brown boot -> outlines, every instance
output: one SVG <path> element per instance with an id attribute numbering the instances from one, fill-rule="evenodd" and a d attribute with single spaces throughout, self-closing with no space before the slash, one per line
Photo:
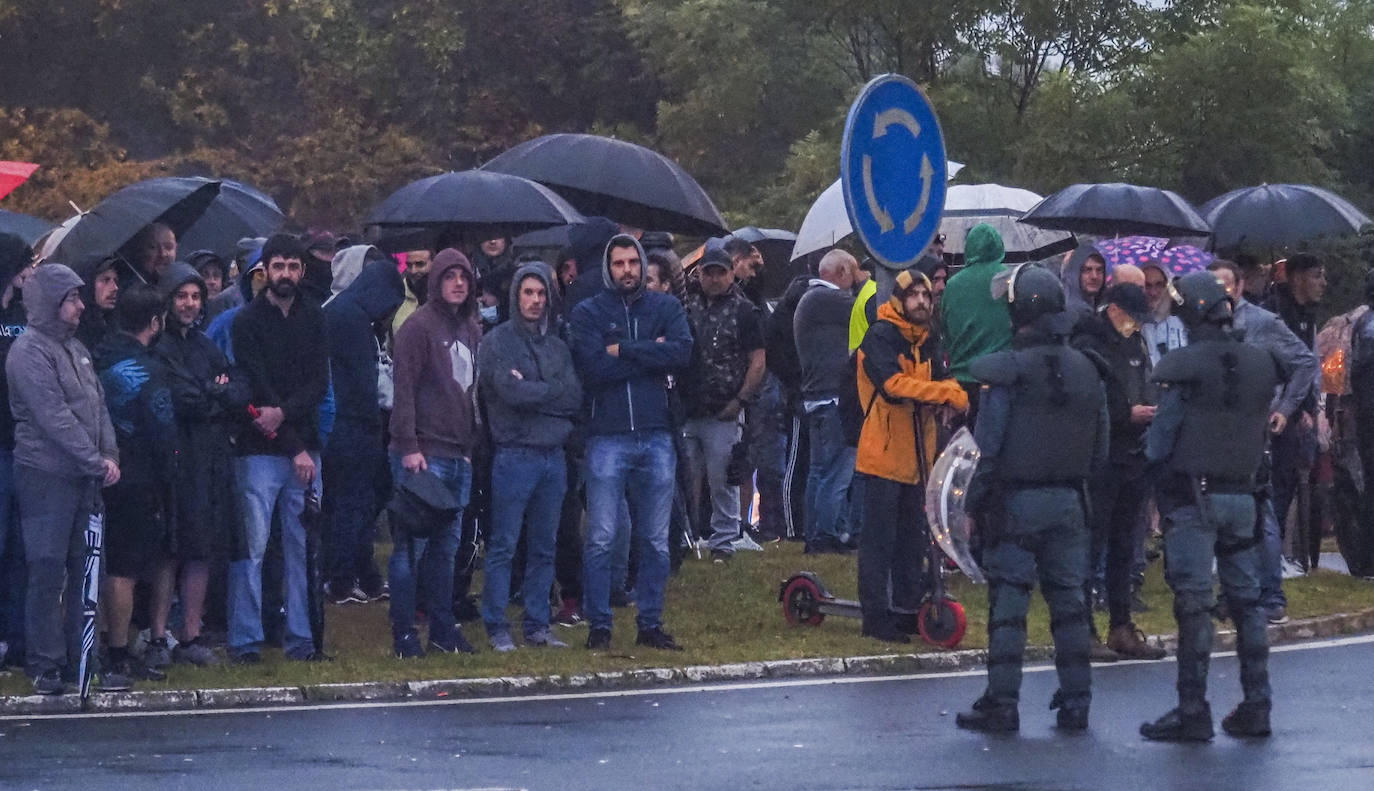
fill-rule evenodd
<path id="1" fill-rule="evenodd" d="M 1106 646 L 1122 657 L 1132 659 L 1154 660 L 1163 659 L 1166 653 L 1163 648 L 1152 646 L 1146 642 L 1144 634 L 1132 623 L 1111 628 Z"/>
<path id="2" fill-rule="evenodd" d="M 1090 662 L 1095 663 L 1109 663 L 1118 661 L 1121 658 L 1116 651 L 1112 650 L 1108 645 L 1104 645 L 1100 638 L 1094 633 L 1090 647 Z"/>

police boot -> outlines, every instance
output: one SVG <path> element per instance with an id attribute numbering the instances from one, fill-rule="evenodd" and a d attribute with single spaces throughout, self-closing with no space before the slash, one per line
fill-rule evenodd
<path id="1" fill-rule="evenodd" d="M 1065 698 L 1061 690 L 1057 690 L 1053 697 L 1049 706 L 1050 710 L 1057 710 L 1056 721 L 1056 727 L 1061 730 L 1074 731 L 1086 730 L 1088 726 L 1088 705 L 1071 705 Z"/>
<path id="2" fill-rule="evenodd" d="M 1110 631 L 1107 643 L 1109 648 L 1122 657 L 1132 659 L 1157 660 L 1163 658 L 1166 654 L 1165 649 L 1147 644 L 1142 632 L 1133 623 L 1114 627 Z"/>
<path id="3" fill-rule="evenodd" d="M 958 713 L 956 717 L 956 724 L 959 728 L 994 733 L 1015 732 L 1019 730 L 1019 713 L 1016 706 L 999 704 L 985 695 L 973 703 L 971 711 Z"/>
<path id="4" fill-rule="evenodd" d="M 1190 712 L 1185 711 L 1181 708 L 1175 708 L 1154 722 L 1144 723 L 1140 726 L 1140 734 L 1149 740 L 1175 742 L 1194 741 L 1203 742 L 1212 740 L 1214 733 L 1209 704 L 1204 702 L 1201 708 Z"/>
<path id="5" fill-rule="evenodd" d="M 1271 735 L 1270 718 L 1271 705 L 1266 702 L 1243 702 L 1222 720 L 1222 728 L 1229 735 L 1237 737 L 1267 737 Z"/>

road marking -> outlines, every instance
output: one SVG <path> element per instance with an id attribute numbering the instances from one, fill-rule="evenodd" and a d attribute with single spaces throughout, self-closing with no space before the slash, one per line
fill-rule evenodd
<path id="1" fill-rule="evenodd" d="M 183 716 L 207 716 L 263 713 L 283 716 L 301 712 L 466 705 L 483 705 L 524 702 L 538 702 L 711 693 L 833 685 L 901 682 L 916 680 L 983 676 L 986 668 L 886 676 L 824 677 L 773 680 L 734 683 L 730 682 L 674 687 L 521 695 L 475 698 L 356 702 L 215 709 L 156 711 L 87 712 L 35 715 L 0 715 L 0 722 L 39 722 L 51 720 Z M 1360 645 L 1374 643 L 1374 634 L 1336 638 L 1272 647 L 1270 653 L 1283 653 Z M 1175 658 L 1171 656 L 1160 660 L 1123 660 L 1116 663 L 1093 665 L 1094 672 L 1137 665 L 1174 662 Z M 1052 663 L 1043 662 L 1025 666 L 1024 673 L 1050 672 L 1055 670 Z M 1234 657 L 1235 651 L 1213 652 L 1212 657 Z"/>

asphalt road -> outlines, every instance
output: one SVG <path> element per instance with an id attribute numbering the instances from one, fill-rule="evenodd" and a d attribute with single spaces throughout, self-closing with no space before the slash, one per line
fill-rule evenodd
<path id="1" fill-rule="evenodd" d="M 837 789 L 1374 789 L 1374 635 L 1277 649 L 1272 660 L 1276 696 L 1273 739 L 1246 743 L 1221 735 L 1211 745 L 1167 745 L 1142 742 L 1135 728 L 1172 706 L 1173 662 L 1121 664 L 1095 672 L 1095 702 L 1088 734 L 1056 733 L 1047 703 L 1055 687 L 1054 674 L 1040 669 L 1026 673 L 1019 737 L 988 737 L 956 730 L 952 715 L 982 692 L 982 674 L 703 686 L 679 690 L 419 705 L 336 706 L 268 711 L 0 720 L 0 788 L 142 789 L 472 789 Z M 1234 657 L 1214 660 L 1212 701 L 1217 720 L 1239 699 Z"/>

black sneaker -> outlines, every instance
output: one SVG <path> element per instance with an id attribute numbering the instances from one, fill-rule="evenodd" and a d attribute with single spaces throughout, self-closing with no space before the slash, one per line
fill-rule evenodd
<path id="1" fill-rule="evenodd" d="M 117 669 L 103 670 L 94 676 L 92 686 L 98 692 L 122 692 L 131 690 L 134 682 L 129 675 L 119 672 L 118 668 Z"/>
<path id="2" fill-rule="evenodd" d="M 918 618 L 916 613 L 911 613 L 888 611 L 888 617 L 890 622 L 894 628 L 898 631 L 908 635 L 915 635 L 919 631 Z"/>
<path id="3" fill-rule="evenodd" d="M 331 582 L 326 582 L 323 587 L 325 596 L 328 602 L 335 605 L 344 605 L 356 603 L 366 603 L 368 599 L 367 595 L 355 584 L 350 585 L 338 584 Z"/>
<path id="4" fill-rule="evenodd" d="M 1267 737 L 1271 735 L 1270 718 L 1271 705 L 1267 703 L 1243 702 L 1222 720 L 1222 729 L 1229 735 L 1236 737 Z"/>
<path id="5" fill-rule="evenodd" d="M 417 635 L 413 633 L 409 633 L 394 641 L 394 651 L 397 658 L 406 659 L 422 658 L 425 654 L 424 650 Z"/>
<path id="6" fill-rule="evenodd" d="M 303 654 L 297 655 L 286 654 L 286 658 L 291 661 L 317 663 L 334 661 L 334 657 L 321 651 L 312 651 Z"/>
<path id="7" fill-rule="evenodd" d="M 60 695 L 65 693 L 66 687 L 58 670 L 50 670 L 34 678 L 32 682 L 35 694 L 42 695 Z"/>
<path id="8" fill-rule="evenodd" d="M 1214 733 L 1209 705 L 1204 703 L 1202 711 L 1187 713 L 1178 708 L 1173 709 L 1154 722 L 1144 723 L 1140 726 L 1140 734 L 1147 739 L 1157 741 L 1181 742 L 1190 741 L 1202 742 L 1209 741 L 1214 737 Z"/>
<path id="9" fill-rule="evenodd" d="M 112 669 L 115 675 L 124 676 L 128 679 L 143 681 L 165 681 L 167 677 L 166 673 L 144 661 L 131 657 Z"/>
<path id="10" fill-rule="evenodd" d="M 590 650 L 609 650 L 611 643 L 611 630 L 600 628 L 591 628 L 586 643 L 586 648 Z"/>
<path id="11" fill-rule="evenodd" d="M 975 701 L 970 711 L 958 713 L 956 717 L 956 726 L 963 729 L 992 733 L 1007 733 L 1019 731 L 1019 712 L 1016 706 L 1002 705 L 985 696 Z"/>
<path id="12" fill-rule="evenodd" d="M 460 631 L 455 631 L 451 641 L 438 641 L 431 637 L 428 647 L 429 651 L 448 654 L 473 654 L 477 653 L 476 649 L 469 643 Z"/>
<path id="13" fill-rule="evenodd" d="M 636 645 L 641 645 L 661 650 L 676 651 L 685 650 L 677 644 L 672 636 L 664 631 L 659 627 L 647 630 L 639 630 L 636 640 Z"/>
<path id="14" fill-rule="evenodd" d="M 262 660 L 259 652 L 255 651 L 245 651 L 245 652 L 233 655 L 231 660 L 232 664 L 239 665 L 255 665 L 260 664 Z"/>
<path id="15" fill-rule="evenodd" d="M 911 640 L 910 636 L 904 633 L 894 626 L 887 623 L 862 629 L 862 636 L 889 643 L 904 644 L 909 644 Z"/>
<path id="16" fill-rule="evenodd" d="M 455 620 L 461 623 L 465 623 L 475 621 L 481 619 L 481 613 L 479 608 L 472 597 L 465 596 L 454 601 L 452 611 Z"/>
<path id="17" fill-rule="evenodd" d="M 711 550 L 710 556 L 712 563 L 715 564 L 725 565 L 729 564 L 732 558 L 732 553 L 724 550 Z"/>

